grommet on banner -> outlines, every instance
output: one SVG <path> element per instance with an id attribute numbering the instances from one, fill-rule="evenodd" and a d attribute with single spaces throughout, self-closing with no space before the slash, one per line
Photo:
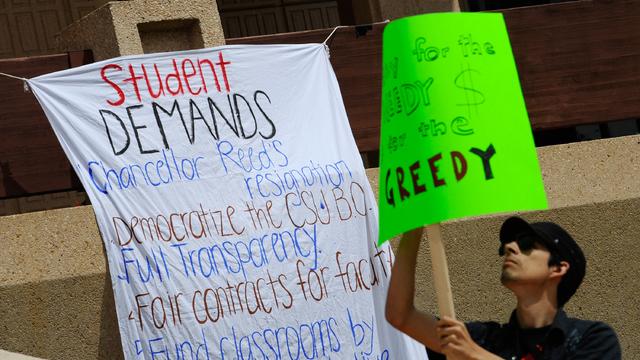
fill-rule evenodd
<path id="1" fill-rule="evenodd" d="M 327 43 L 332 37 L 339 28 L 348 27 L 346 26 L 338 25 L 340 26 L 336 26 L 333 30 L 323 42 L 322 44 L 324 45 L 326 53 L 327 53 L 327 57 L 330 58 L 330 51 L 329 47 Z"/>
<path id="2" fill-rule="evenodd" d="M 23 88 L 25 93 L 31 92 L 28 84 L 28 79 L 12 75 L 0 72 L 0 76 L 4 76 L 10 78 L 11 78 L 24 81 L 23 82 Z"/>

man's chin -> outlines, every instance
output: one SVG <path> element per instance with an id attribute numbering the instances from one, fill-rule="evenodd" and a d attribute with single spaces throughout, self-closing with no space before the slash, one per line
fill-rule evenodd
<path id="1" fill-rule="evenodd" d="M 503 285 L 508 287 L 508 285 L 516 280 L 516 279 L 509 271 L 505 270 L 503 270 L 501 274 L 501 282 Z"/>

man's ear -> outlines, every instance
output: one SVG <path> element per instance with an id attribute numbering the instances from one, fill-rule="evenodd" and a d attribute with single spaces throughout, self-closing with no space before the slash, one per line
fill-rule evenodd
<path id="1" fill-rule="evenodd" d="M 568 271 L 570 267 L 570 264 L 566 261 L 562 261 L 558 264 L 550 266 L 551 272 L 550 278 L 560 278 L 565 275 Z"/>

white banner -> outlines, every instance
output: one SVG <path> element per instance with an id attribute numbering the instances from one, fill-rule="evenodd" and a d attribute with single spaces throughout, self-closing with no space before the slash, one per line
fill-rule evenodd
<path id="1" fill-rule="evenodd" d="M 107 252 L 124 352 L 127 359 L 319 359 L 426 359 L 425 348 L 395 330 L 384 320 L 384 304 L 393 256 L 389 245 L 377 248 L 378 221 L 376 204 L 349 126 L 340 91 L 325 50 L 322 44 L 300 45 L 230 46 L 192 51 L 122 57 L 34 78 L 28 83 L 41 104 L 91 200 Z"/>

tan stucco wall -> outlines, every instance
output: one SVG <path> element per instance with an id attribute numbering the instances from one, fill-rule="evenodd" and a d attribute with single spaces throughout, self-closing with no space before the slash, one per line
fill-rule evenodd
<path id="1" fill-rule="evenodd" d="M 637 235 L 640 231 L 640 198 L 559 208 L 548 211 L 528 213 L 522 216 L 529 221 L 552 220 L 567 229 L 581 245 L 587 258 L 587 274 L 581 288 L 565 307 L 570 316 L 607 322 L 618 332 L 625 359 L 640 359 L 640 339 L 636 330 L 640 324 L 640 302 L 637 297 L 640 286 L 640 264 L 637 260 L 640 256 L 640 247 L 637 243 Z M 442 226 L 455 308 L 458 317 L 464 321 L 477 320 L 488 320 L 506 322 L 515 304 L 515 299 L 510 292 L 501 286 L 499 279 L 502 263 L 498 253 L 497 236 L 501 223 L 507 216 L 491 216 L 472 220 L 448 222 Z M 427 244 L 424 240 L 419 255 L 416 285 L 417 293 L 417 307 L 437 315 L 437 305 L 431 277 L 431 261 Z"/>
<path id="2" fill-rule="evenodd" d="M 96 61 L 124 55 L 130 55 L 154 52 L 183 50 L 223 45 L 225 42 L 216 1 L 212 0 L 132 0 L 109 2 L 63 30 L 58 37 L 58 47 L 60 51 L 66 51 L 92 49 Z"/>
<path id="3" fill-rule="evenodd" d="M 106 262 L 91 206 L 0 217 L 0 349 L 51 359 L 116 359 L 122 357 L 110 281 L 106 274 Z M 640 359 L 640 338 L 635 330 L 640 326 L 640 301 L 636 295 L 640 284 L 640 247 L 636 242 L 640 227 L 640 136 L 629 137 L 539 148 L 539 156 L 551 209 L 547 211 L 525 214 L 528 219 L 551 219 L 566 227 L 583 246 L 588 259 L 587 277 L 582 287 L 566 308 L 571 314 L 606 321 L 620 334 L 625 359 Z M 497 255 L 497 231 L 504 216 L 492 216 L 443 224 L 443 234 L 448 257 L 454 299 L 458 315 L 463 320 L 506 319 L 513 305 L 512 297 L 499 284 L 500 261 Z M 436 310 L 427 247 L 423 245 L 420 255 L 417 290 L 418 304 L 427 311 Z M 367 171 L 373 185 L 377 189 L 377 169 Z"/>

